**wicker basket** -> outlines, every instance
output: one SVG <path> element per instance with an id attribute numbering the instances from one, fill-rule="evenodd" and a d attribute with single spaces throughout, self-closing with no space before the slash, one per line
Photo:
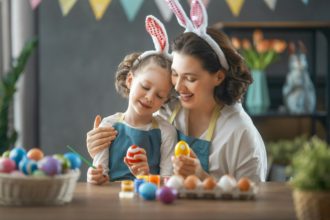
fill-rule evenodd
<path id="1" fill-rule="evenodd" d="M 325 192 L 321 192 L 305 191 L 294 190 L 293 195 L 294 202 L 297 218 L 300 220 L 329 220 L 330 218 L 330 193 L 329 191 Z"/>
<path id="2" fill-rule="evenodd" d="M 73 170 L 65 174 L 49 177 L 48 176 L 42 177 L 14 176 L 13 175 L 0 173 L 0 205 L 58 205 L 70 202 L 72 199 L 73 194 L 75 189 L 76 183 L 80 175 L 80 170 Z"/>

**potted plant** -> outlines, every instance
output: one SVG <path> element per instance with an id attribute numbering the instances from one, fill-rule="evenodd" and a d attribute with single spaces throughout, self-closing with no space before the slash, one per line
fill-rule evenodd
<path id="1" fill-rule="evenodd" d="M 325 141 L 321 140 L 314 136 L 310 141 L 305 144 L 303 149 L 298 152 L 294 155 L 290 169 L 293 177 L 289 184 L 293 187 L 293 197 L 296 213 L 299 220 L 307 220 L 311 219 L 316 220 L 320 219 L 321 220 L 330 219 L 330 148 Z"/>
<path id="2" fill-rule="evenodd" d="M 309 140 L 308 139 L 306 135 L 304 135 L 295 138 L 291 140 L 287 139 L 281 139 L 277 141 L 271 142 L 266 143 L 267 152 L 270 170 L 268 179 L 271 181 L 279 181 L 283 182 L 288 180 L 289 176 L 286 171 L 287 166 L 291 164 L 291 161 L 293 156 L 301 147 L 305 143 Z"/>
<path id="3" fill-rule="evenodd" d="M 15 91 L 16 91 L 16 83 L 23 71 L 30 56 L 37 45 L 37 41 L 38 40 L 34 39 L 26 43 L 22 51 L 17 59 L 13 63 L 9 72 L 0 78 L 0 155 L 14 145 L 17 138 L 17 132 L 13 129 L 9 129 L 9 119 L 10 107 L 12 103 Z"/>

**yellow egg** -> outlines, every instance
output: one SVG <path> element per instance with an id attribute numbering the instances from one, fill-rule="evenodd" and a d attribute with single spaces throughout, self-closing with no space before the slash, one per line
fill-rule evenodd
<path id="1" fill-rule="evenodd" d="M 175 156 L 177 157 L 181 155 L 189 156 L 190 154 L 190 149 L 188 144 L 184 141 L 180 141 L 176 144 L 175 149 Z"/>

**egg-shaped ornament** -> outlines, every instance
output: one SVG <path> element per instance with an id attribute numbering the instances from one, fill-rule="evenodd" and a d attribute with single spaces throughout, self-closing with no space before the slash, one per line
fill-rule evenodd
<path id="1" fill-rule="evenodd" d="M 176 189 L 171 188 L 166 186 L 164 186 L 159 189 L 157 189 L 156 194 L 156 198 L 162 202 L 166 204 L 170 204 L 171 203 L 176 199 L 177 193 Z"/>
<path id="2" fill-rule="evenodd" d="M 1 158 L 0 159 L 0 173 L 10 173 L 15 170 L 16 166 L 15 160 L 14 162 L 13 160 L 9 158 L 3 158 L 5 157 Z"/>
<path id="3" fill-rule="evenodd" d="M 41 160 L 44 156 L 44 155 L 43 151 L 38 148 L 34 148 L 30 149 L 27 153 L 27 157 L 32 160 L 37 161 Z"/>
<path id="4" fill-rule="evenodd" d="M 143 199 L 148 200 L 155 200 L 156 196 L 156 194 L 157 186 L 155 184 L 151 183 L 144 183 L 142 184 L 141 184 L 138 190 L 139 190 L 139 194 Z"/>
<path id="5" fill-rule="evenodd" d="M 65 153 L 64 156 L 64 157 L 70 161 L 71 169 L 79 169 L 81 166 L 82 162 L 79 156 L 79 155 L 76 154 L 72 152 L 67 152 L 69 153 Z"/>
<path id="6" fill-rule="evenodd" d="M 46 174 L 50 176 L 57 175 L 57 174 L 61 174 L 62 166 L 60 162 L 56 159 L 50 156 L 47 156 L 42 159 L 43 160 L 38 161 L 38 168 L 44 172 Z"/>
<path id="7" fill-rule="evenodd" d="M 26 156 L 26 152 L 25 149 L 17 147 L 16 147 L 10 151 L 10 153 L 9 158 L 15 161 L 16 165 L 17 168 L 19 166 L 19 162 Z"/>
<path id="8" fill-rule="evenodd" d="M 176 144 L 174 152 L 176 157 L 178 157 L 182 155 L 187 156 L 191 155 L 190 154 L 190 148 L 188 144 L 189 143 L 185 143 L 187 142 L 180 140 L 182 141 L 180 141 Z"/>
<path id="9" fill-rule="evenodd" d="M 144 154 L 144 153 L 143 149 L 137 146 L 137 145 L 133 145 L 129 147 L 126 154 L 127 161 L 130 163 L 135 163 L 142 162 L 142 160 L 140 159 L 134 159 L 134 156 L 140 154 Z"/>

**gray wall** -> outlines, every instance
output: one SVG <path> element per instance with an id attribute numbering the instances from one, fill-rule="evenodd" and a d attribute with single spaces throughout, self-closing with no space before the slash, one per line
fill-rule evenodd
<path id="1" fill-rule="evenodd" d="M 87 0 L 80 0 L 75 6 L 67 17 L 62 17 L 59 6 L 57 1 L 43 1 L 38 10 L 38 26 L 40 43 L 39 48 L 39 145 L 48 154 L 67 152 L 65 145 L 71 145 L 87 156 L 87 151 L 85 145 L 86 132 L 92 128 L 94 118 L 97 113 L 106 116 L 125 109 L 126 101 L 116 94 L 113 83 L 114 74 L 116 67 L 125 55 L 133 51 L 143 51 L 152 48 L 153 44 L 150 38 L 144 30 L 144 20 L 146 15 L 152 14 L 163 20 L 153 0 L 146 0 L 134 21 L 129 22 L 118 0 L 113 0 L 101 21 L 96 21 Z M 311 0 L 307 7 L 299 0 L 279 0 L 275 11 L 271 11 L 261 0 L 247 0 L 238 18 L 233 17 L 227 5 L 224 0 L 213 0 L 209 5 L 209 25 L 221 21 L 329 21 L 330 0 Z M 171 40 L 182 31 L 173 16 L 171 21 L 165 24 Z M 83 179 L 85 179 L 85 171 L 87 167 L 83 165 Z M 188 9 L 186 1 L 182 0 L 184 7 Z"/>

